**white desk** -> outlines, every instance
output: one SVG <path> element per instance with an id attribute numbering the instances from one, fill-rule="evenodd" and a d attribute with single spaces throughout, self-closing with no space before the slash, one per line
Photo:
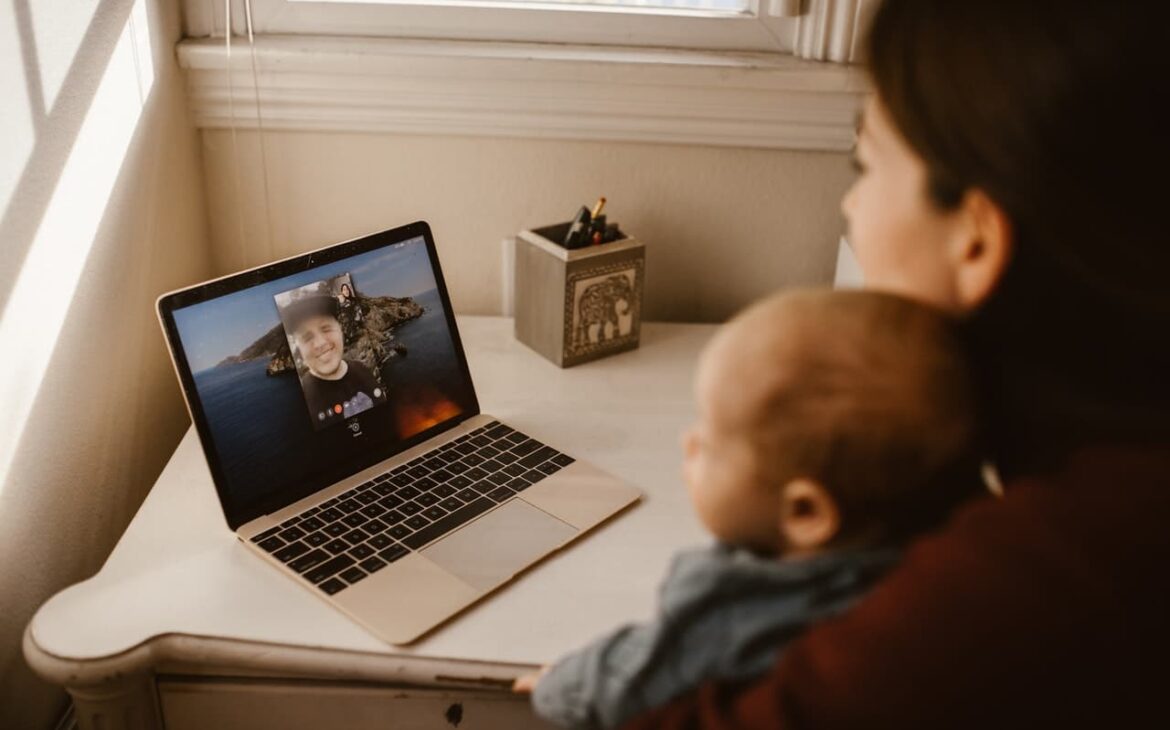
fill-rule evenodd
<path id="1" fill-rule="evenodd" d="M 590 461 L 644 489 L 643 502 L 557 554 L 407 649 L 383 643 L 244 550 L 225 523 L 194 431 L 189 431 L 103 568 L 95 577 L 62 591 L 40 608 L 25 633 L 25 655 L 39 675 L 70 690 L 83 728 L 200 728 L 443 727 L 439 720 L 455 703 L 462 706 L 461 728 L 538 726 L 525 704 L 502 689 L 506 682 L 529 667 L 547 662 L 617 624 L 649 616 L 670 555 L 678 547 L 704 540 L 679 481 L 679 434 L 693 415 L 691 384 L 697 353 L 715 329 L 707 325 L 644 324 L 640 349 L 563 371 L 511 338 L 511 319 L 465 316 L 458 321 L 483 410 L 540 439 Z"/>

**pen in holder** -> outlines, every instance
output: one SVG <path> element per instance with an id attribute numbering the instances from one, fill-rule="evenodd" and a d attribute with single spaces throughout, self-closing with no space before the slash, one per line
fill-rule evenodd
<path id="1" fill-rule="evenodd" d="M 613 224 L 607 224 L 598 206 L 596 216 L 584 209 L 588 220 L 573 233 L 576 220 L 520 232 L 516 242 L 515 267 L 515 337 L 560 367 L 568 367 L 638 347 L 639 341 L 645 265 L 645 245 L 634 238 L 620 233 Z M 594 240 L 604 241 L 608 228 L 611 236 L 625 236 L 607 243 L 590 244 Z M 565 248 L 570 241 L 581 247 Z"/>

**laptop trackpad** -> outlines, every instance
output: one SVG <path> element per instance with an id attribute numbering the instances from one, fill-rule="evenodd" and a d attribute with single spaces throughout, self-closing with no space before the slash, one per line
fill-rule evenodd
<path id="1" fill-rule="evenodd" d="M 516 498 L 422 551 L 422 555 L 479 590 L 486 590 L 497 586 L 575 536 L 579 530 Z"/>

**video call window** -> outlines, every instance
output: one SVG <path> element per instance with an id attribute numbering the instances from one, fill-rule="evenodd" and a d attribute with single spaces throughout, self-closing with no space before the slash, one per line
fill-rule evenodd
<path id="1" fill-rule="evenodd" d="M 339 423 L 387 401 L 386 386 L 379 381 L 379 362 L 364 363 L 362 359 L 372 360 L 370 349 L 363 347 L 367 340 L 381 338 L 389 334 L 370 330 L 350 274 L 346 273 L 276 294 L 274 298 L 287 338 L 290 352 L 314 428 L 319 430 Z"/>

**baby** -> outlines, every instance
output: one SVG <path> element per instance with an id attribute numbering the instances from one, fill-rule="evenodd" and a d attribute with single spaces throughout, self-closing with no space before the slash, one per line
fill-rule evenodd
<path id="1" fill-rule="evenodd" d="M 650 624 L 623 627 L 536 675 L 517 679 L 516 691 L 531 691 L 536 713 L 566 728 L 610 728 L 709 679 L 744 680 L 767 671 L 787 643 L 812 624 L 840 613 L 863 595 L 897 560 L 905 542 L 941 522 L 958 503 L 982 491 L 974 446 L 974 410 L 968 372 L 950 321 L 940 313 L 902 298 L 870 292 L 806 291 L 776 295 L 748 309 L 720 331 L 702 355 L 696 385 L 698 421 L 684 436 L 684 477 L 697 515 L 718 544 L 678 554 L 660 591 L 659 616 Z"/>

